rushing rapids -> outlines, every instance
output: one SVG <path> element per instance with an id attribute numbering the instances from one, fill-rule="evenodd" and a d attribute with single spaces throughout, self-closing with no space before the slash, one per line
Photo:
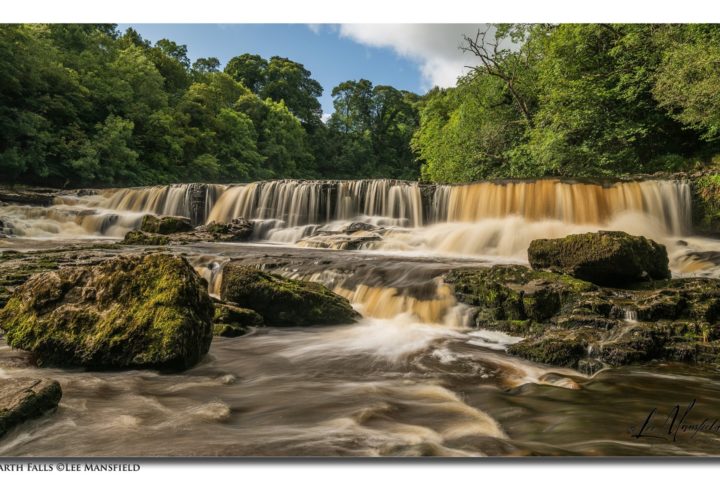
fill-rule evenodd
<path id="1" fill-rule="evenodd" d="M 369 249 L 450 255 L 497 257 L 523 262 L 528 244 L 535 238 L 551 238 L 601 229 L 620 230 L 648 237 L 666 245 L 670 252 L 673 269 L 677 272 L 696 272 L 715 268 L 703 253 L 716 248 L 705 240 L 692 236 L 690 187 L 687 182 L 675 180 L 628 181 L 605 184 L 551 179 L 531 181 L 484 182 L 462 185 L 426 185 L 415 182 L 391 180 L 321 181 L 280 180 L 237 185 L 195 184 L 102 190 L 57 196 L 51 206 L 28 206 L 8 205 L 0 208 L 4 233 L 21 237 L 103 237 L 117 238 L 138 227 L 145 213 L 188 216 L 194 224 L 225 222 L 241 217 L 254 222 L 253 240 L 312 247 L 347 249 Z M 360 231 L 347 231 L 352 225 L 361 225 Z"/>

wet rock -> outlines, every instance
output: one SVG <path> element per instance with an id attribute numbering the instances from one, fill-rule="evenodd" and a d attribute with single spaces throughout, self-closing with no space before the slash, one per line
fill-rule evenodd
<path id="1" fill-rule="evenodd" d="M 124 238 L 120 243 L 127 245 L 165 245 L 169 243 L 170 239 L 166 236 L 155 234 L 151 234 L 136 230 L 134 230 L 127 233 Z"/>
<path id="2" fill-rule="evenodd" d="M 623 232 L 599 232 L 573 235 L 558 239 L 541 239 L 532 241 L 528 250 L 528 258 L 533 269 L 548 270 L 573 276 L 599 285 L 612 286 L 623 286 L 633 282 L 666 279 L 670 278 L 667 252 L 665 247 L 643 237 L 629 235 Z"/>
<path id="3" fill-rule="evenodd" d="M 214 335 L 230 337 L 236 337 L 248 333 L 252 328 L 264 326 L 264 320 L 262 316 L 253 310 L 226 303 L 215 301 L 214 327 L 213 330 Z"/>
<path id="4" fill-rule="evenodd" d="M 497 265 L 489 268 L 457 269 L 452 271 L 445 276 L 445 282 L 451 284 L 459 301 L 480 308 L 482 314 L 493 320 L 522 320 L 529 319 L 537 321 L 544 321 L 558 314 L 565 307 L 572 304 L 574 299 L 583 292 L 588 292 L 597 288 L 591 284 L 565 275 L 535 271 L 521 265 Z"/>
<path id="5" fill-rule="evenodd" d="M 511 346 L 508 352 L 533 361 L 576 368 L 586 373 L 596 371 L 604 365 L 615 366 L 661 360 L 687 361 L 720 364 L 718 353 L 708 347 L 720 339 L 720 279 L 696 278 L 673 279 L 633 284 L 624 289 L 601 287 L 569 276 L 543 271 L 534 271 L 517 264 L 486 268 L 468 268 L 453 270 L 445 276 L 445 281 L 453 286 L 456 298 L 461 302 L 477 307 L 475 326 L 525 337 L 523 341 Z"/>
<path id="6" fill-rule="evenodd" d="M 40 366 L 80 366 L 93 369 L 152 368 L 180 370 L 193 366 L 207 353 L 212 337 L 213 306 L 207 291 L 207 286 L 185 259 L 165 254 L 152 254 L 141 256 L 123 256 L 110 259 L 93 266 L 68 267 L 35 275 L 15 290 L 0 314 L 0 325 L 10 346 L 32 352 Z"/>
<path id="7" fill-rule="evenodd" d="M 606 367 L 602 362 L 596 359 L 592 358 L 583 358 L 578 361 L 577 370 L 582 373 L 586 375 L 591 376 Z"/>
<path id="8" fill-rule="evenodd" d="M 580 359 L 584 357 L 586 353 L 586 341 L 579 332 L 569 331 L 563 332 L 551 332 L 539 338 L 531 339 L 527 339 L 508 347 L 508 353 L 536 362 L 565 367 L 576 367 Z"/>
<path id="9" fill-rule="evenodd" d="M 55 195 L 51 193 L 44 193 L 28 191 L 0 190 L 0 201 L 10 203 L 25 205 L 49 206 L 53 203 Z"/>
<path id="10" fill-rule="evenodd" d="M 231 302 L 241 307 L 253 310 L 262 316 L 265 325 L 280 327 L 345 324 L 354 323 L 359 317 L 346 299 L 334 293 L 322 285 L 315 283 L 289 279 L 235 262 L 230 262 L 224 266 L 221 288 L 221 299 L 226 302 Z"/>
<path id="11" fill-rule="evenodd" d="M 199 238 L 205 241 L 239 242 L 248 240 L 252 235 L 254 228 L 254 223 L 242 218 L 237 218 L 228 223 L 219 223 L 213 222 L 196 228 L 194 234 Z"/>
<path id="12" fill-rule="evenodd" d="M 186 217 L 176 216 L 165 216 L 145 215 L 142 220 L 141 225 L 139 230 L 148 233 L 162 234 L 164 235 L 183 232 L 188 232 L 193 230 L 193 226 L 190 219 Z"/>
<path id="13" fill-rule="evenodd" d="M 379 229 L 374 225 L 362 222 L 353 222 L 344 229 L 344 233 L 350 234 L 361 231 L 371 231 Z"/>
<path id="14" fill-rule="evenodd" d="M 368 245 L 382 240 L 382 236 L 376 233 L 369 233 L 363 230 L 359 230 L 352 234 L 322 234 L 304 238 L 298 242 L 298 245 L 306 247 L 319 248 L 338 250 L 358 250 Z"/>
<path id="15" fill-rule="evenodd" d="M 57 381 L 46 379 L 14 378 L 1 378 L 0 383 L 0 437 L 6 434 L 9 429 L 30 419 L 37 418 L 57 407 L 62 396 L 62 391 L 60 385 Z"/>

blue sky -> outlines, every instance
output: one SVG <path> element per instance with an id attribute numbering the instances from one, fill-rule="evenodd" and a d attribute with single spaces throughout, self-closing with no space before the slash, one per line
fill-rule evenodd
<path id="1" fill-rule="evenodd" d="M 463 32 L 476 30 L 478 26 L 408 24 L 404 25 L 380 24 L 361 25 L 357 24 L 333 25 L 277 24 L 119 24 L 119 29 L 123 31 L 129 26 L 135 28 L 144 38 L 154 42 L 164 37 L 188 46 L 188 56 L 193 60 L 202 57 L 216 56 L 223 65 L 232 57 L 244 53 L 258 54 L 266 58 L 276 55 L 286 57 L 303 64 L 323 86 L 324 94 L 320 100 L 325 114 L 332 113 L 331 89 L 342 81 L 366 78 L 376 84 L 392 85 L 397 88 L 422 93 L 434 85 L 447 86 L 454 84 L 454 79 L 463 72 L 463 64 L 472 59 L 462 58 L 458 48 Z"/>

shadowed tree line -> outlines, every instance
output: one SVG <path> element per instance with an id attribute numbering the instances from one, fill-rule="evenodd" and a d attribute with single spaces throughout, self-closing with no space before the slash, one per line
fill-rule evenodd
<path id="1" fill-rule="evenodd" d="M 246 53 L 230 59 L 223 69 L 218 58 L 188 59 L 186 47 L 165 38 L 152 44 L 132 29 L 120 33 L 114 25 L 0 25 L 0 181 L 57 186 L 116 186 L 198 181 L 237 182 L 279 178 L 348 178 L 389 177 L 444 182 L 460 182 L 499 177 L 598 176 L 693 169 L 720 161 L 720 27 L 716 25 L 499 25 L 464 39 L 463 48 L 478 64 L 452 88 L 434 89 L 422 96 L 361 79 L 345 81 L 332 90 L 335 111 L 325 123 L 318 99 L 324 90 L 303 65 L 283 57 L 264 58 Z"/>

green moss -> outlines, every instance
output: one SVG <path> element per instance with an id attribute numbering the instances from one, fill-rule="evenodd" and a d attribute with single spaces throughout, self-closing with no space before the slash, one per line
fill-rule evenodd
<path id="1" fill-rule="evenodd" d="M 509 347 L 507 352 L 527 359 L 536 362 L 566 367 L 575 367 L 580 359 L 585 356 L 586 351 L 586 347 L 583 341 L 578 338 L 570 336 L 564 338 L 547 336 L 536 339 L 530 339 L 522 341 Z"/>
<path id="2" fill-rule="evenodd" d="M 223 301 L 231 302 L 241 307 L 250 309 L 262 316 L 265 325 L 283 327 L 295 326 L 345 324 L 355 322 L 359 316 L 352 308 L 349 302 L 320 284 L 289 279 L 237 263 L 231 262 L 224 267 L 221 294 Z"/>
<path id="3" fill-rule="evenodd" d="M 127 245 L 165 245 L 169 243 L 169 239 L 166 236 L 145 233 L 141 231 L 134 230 L 127 233 L 121 243 Z"/>
<path id="4" fill-rule="evenodd" d="M 216 323 L 213 327 L 213 335 L 218 336 L 228 337 L 232 338 L 244 335 L 248 332 L 247 328 L 236 325 L 224 324 L 220 323 Z"/>
<path id="5" fill-rule="evenodd" d="M 147 215 L 143 217 L 141 224 L 140 230 L 147 233 L 153 233 L 166 235 L 168 234 L 192 231 L 193 227 L 190 219 L 186 217 L 172 216 L 163 216 Z"/>
<path id="6" fill-rule="evenodd" d="M 0 314 L 0 325 L 6 332 L 6 339 L 11 346 L 33 352 L 41 365 L 75 365 L 93 368 L 144 368 L 148 367 L 183 369 L 195 364 L 208 350 L 211 339 L 212 305 L 204 283 L 184 259 L 162 254 L 154 254 L 141 257 L 120 257 L 90 268 L 81 267 L 67 268 L 33 277 L 15 292 Z"/>
<path id="7" fill-rule="evenodd" d="M 619 286 L 638 281 L 670 278 L 667 252 L 664 246 L 643 237 L 630 235 L 623 232 L 599 232 L 571 235 L 557 239 L 540 239 L 532 241 L 528 250 L 529 263 L 536 270 L 551 270 L 555 272 L 562 273 L 600 285 Z"/>
<path id="8" fill-rule="evenodd" d="M 545 321 L 557 314 L 583 292 L 593 291 L 596 287 L 591 284 L 565 275 L 535 271 L 521 265 L 497 265 L 489 268 L 456 269 L 445 275 L 445 281 L 453 286 L 455 294 L 459 301 L 473 306 L 480 307 L 482 315 L 491 320 L 526 320 Z"/>

